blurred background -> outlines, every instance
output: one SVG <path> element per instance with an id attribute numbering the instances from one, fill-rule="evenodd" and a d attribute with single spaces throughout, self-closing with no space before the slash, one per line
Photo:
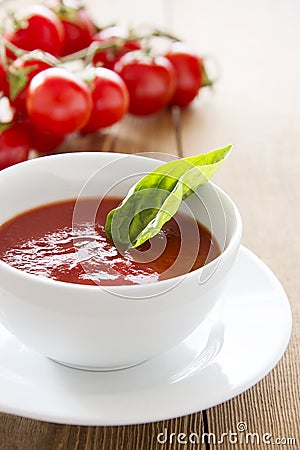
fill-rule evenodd
<path id="1" fill-rule="evenodd" d="M 220 142 L 232 142 L 238 146 L 243 143 L 244 127 L 240 128 L 240 122 L 247 123 L 247 145 L 261 146 L 260 136 L 264 135 L 263 145 L 272 147 L 273 140 L 285 140 L 287 133 L 299 135 L 296 123 L 299 119 L 300 87 L 300 65 L 298 61 L 300 48 L 300 34 L 299 30 L 300 4 L 298 0 L 228 0 L 224 1 L 184 0 L 153 0 L 149 2 L 141 0 L 88 0 L 84 2 L 99 27 L 115 23 L 133 27 L 144 25 L 157 27 L 170 31 L 187 42 L 200 54 L 211 58 L 213 67 L 220 78 L 212 93 L 201 91 L 199 98 L 189 109 L 186 119 L 196 121 L 199 126 L 199 137 L 201 146 L 209 148 L 219 146 Z M 37 2 L 21 0 L 6 0 L 0 4 L 2 21 L 4 11 L 8 9 L 14 10 L 24 4 Z M 192 109 L 198 109 L 198 102 L 203 103 L 198 114 L 194 115 Z M 274 128 L 274 117 L 282 126 Z"/>

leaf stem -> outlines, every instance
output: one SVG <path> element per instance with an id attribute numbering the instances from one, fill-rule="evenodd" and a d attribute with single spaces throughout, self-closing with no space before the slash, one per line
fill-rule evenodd
<path id="1" fill-rule="evenodd" d="M 1 39 L 1 43 L 3 47 L 9 49 L 14 55 L 18 57 L 22 56 L 27 53 L 28 53 L 27 51 L 19 48 L 9 41 L 2 37 Z"/>
<path id="2" fill-rule="evenodd" d="M 173 41 L 178 42 L 182 40 L 178 38 L 178 37 L 168 32 L 160 30 L 161 29 L 154 29 L 152 33 L 152 36 L 157 37 L 161 37 L 169 39 Z"/>
<path id="3" fill-rule="evenodd" d="M 92 59 L 94 55 L 98 52 L 121 47 L 125 43 L 133 41 L 142 38 L 139 36 L 135 36 L 128 38 L 119 38 L 121 37 L 111 38 L 108 42 L 102 43 L 98 42 L 100 41 L 95 41 L 90 44 L 90 46 L 71 54 L 59 59 L 62 63 L 71 62 L 78 59 Z"/>
<path id="4" fill-rule="evenodd" d="M 214 83 L 214 81 L 210 79 L 207 73 L 207 71 L 203 62 L 202 72 L 203 74 L 203 79 L 202 81 L 201 88 L 204 87 L 212 87 Z"/>
<path id="5" fill-rule="evenodd" d="M 175 41 L 180 41 L 177 37 L 167 32 L 158 29 L 154 29 L 154 30 L 148 33 L 143 34 L 135 33 L 133 32 L 130 36 L 125 38 L 119 37 L 114 37 L 110 38 L 107 42 L 102 43 L 98 41 L 95 41 L 90 44 L 90 46 L 72 54 L 66 56 L 60 59 L 62 63 L 69 62 L 73 61 L 77 59 L 86 59 L 90 62 L 95 54 L 98 52 L 103 51 L 110 49 L 117 49 L 121 47 L 126 43 L 134 41 L 139 41 L 144 40 L 149 41 L 153 37 L 161 37 Z"/>
<path id="6" fill-rule="evenodd" d="M 200 87 L 211 87 L 211 89 L 220 78 L 221 76 L 221 71 L 220 66 L 216 58 L 211 55 L 210 55 L 202 57 L 202 61 L 203 79 L 202 86 Z M 205 63 L 206 63 L 211 60 L 216 68 L 216 76 L 212 78 L 208 75 L 207 67 Z"/>

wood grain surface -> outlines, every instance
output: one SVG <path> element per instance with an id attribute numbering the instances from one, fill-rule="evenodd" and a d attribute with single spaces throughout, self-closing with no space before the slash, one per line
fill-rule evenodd
<path id="1" fill-rule="evenodd" d="M 256 0 L 249 2 L 238 0 L 217 1 L 191 0 L 155 0 L 151 5 L 147 2 L 113 0 L 107 3 L 90 0 L 88 4 L 98 20 L 109 23 L 115 20 L 127 23 L 151 22 L 169 27 L 202 54 L 208 54 L 219 61 L 215 71 L 220 72 L 220 78 L 213 91 L 203 91 L 193 105 L 181 113 L 168 111 L 143 119 L 129 116 L 112 128 L 85 138 L 76 137 L 63 144 L 58 151 L 94 150 L 137 153 L 144 152 L 191 155 L 232 143 L 235 147 L 225 168 L 216 175 L 215 180 L 234 200 L 240 209 L 244 224 L 243 243 L 261 258 L 277 275 L 288 295 L 293 313 L 293 334 L 286 353 L 275 369 L 257 385 L 232 400 L 203 412 L 162 422 L 139 425 L 112 427 L 84 427 L 52 424 L 4 414 L 0 414 L 0 450 L 99 449 L 103 450 L 218 449 L 230 450 L 284 448 L 296 450 L 300 449 L 300 381 L 299 377 L 300 343 L 300 173 L 300 59 L 300 3 L 296 0 Z M 234 443 L 225 438 L 222 444 L 181 444 L 174 439 L 172 443 L 160 444 L 156 436 L 167 427 L 169 433 L 213 433 L 218 438 L 231 430 L 235 433 L 239 422 L 244 422 L 248 432 L 263 436 L 266 432 L 281 440 L 281 444 L 251 443 Z"/>

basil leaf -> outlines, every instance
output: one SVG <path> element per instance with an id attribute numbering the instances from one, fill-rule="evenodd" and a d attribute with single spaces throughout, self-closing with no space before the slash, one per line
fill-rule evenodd
<path id="1" fill-rule="evenodd" d="M 228 146 L 205 154 L 175 160 L 159 166 L 153 171 L 145 176 L 131 188 L 120 206 L 114 209 L 107 214 L 105 229 L 108 236 L 120 251 L 139 246 L 158 233 L 162 227 L 177 211 L 182 201 L 194 193 L 199 187 L 207 182 L 219 168 L 233 146 Z"/>

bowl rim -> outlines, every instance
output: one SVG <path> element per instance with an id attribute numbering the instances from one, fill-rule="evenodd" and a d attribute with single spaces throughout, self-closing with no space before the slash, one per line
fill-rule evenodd
<path id="1" fill-rule="evenodd" d="M 112 290 L 116 292 L 122 291 L 121 296 L 124 290 L 135 291 L 154 288 L 158 283 L 161 287 L 175 281 L 179 284 L 183 279 L 198 275 L 205 269 L 206 270 L 218 263 L 232 251 L 240 242 L 242 234 L 242 221 L 240 213 L 236 205 L 229 195 L 213 182 L 207 181 L 229 205 L 234 213 L 235 223 L 236 223 L 233 234 L 228 244 L 221 254 L 211 261 L 203 266 L 193 271 L 171 278 L 139 285 L 138 284 L 128 285 L 106 285 L 108 286 L 80 284 L 55 280 L 51 278 L 34 275 L 11 266 L 7 263 L 0 259 L 0 270 L 4 270 L 11 274 L 19 277 L 25 281 L 35 283 L 46 286 L 72 290 L 72 289 L 95 292 L 96 289 L 101 288 L 104 290 Z M 49 159 L 74 158 L 91 157 L 109 156 L 113 159 L 118 159 L 122 157 L 141 158 L 158 162 L 163 163 L 164 161 L 150 157 L 144 156 L 141 154 L 133 154 L 109 152 L 90 152 L 71 152 L 59 154 L 47 155 L 42 157 L 29 160 L 16 164 L 5 169 L 0 172 L 0 179 L 2 174 L 6 174 L 15 170 L 22 166 L 35 164 L 37 162 L 46 161 Z"/>

